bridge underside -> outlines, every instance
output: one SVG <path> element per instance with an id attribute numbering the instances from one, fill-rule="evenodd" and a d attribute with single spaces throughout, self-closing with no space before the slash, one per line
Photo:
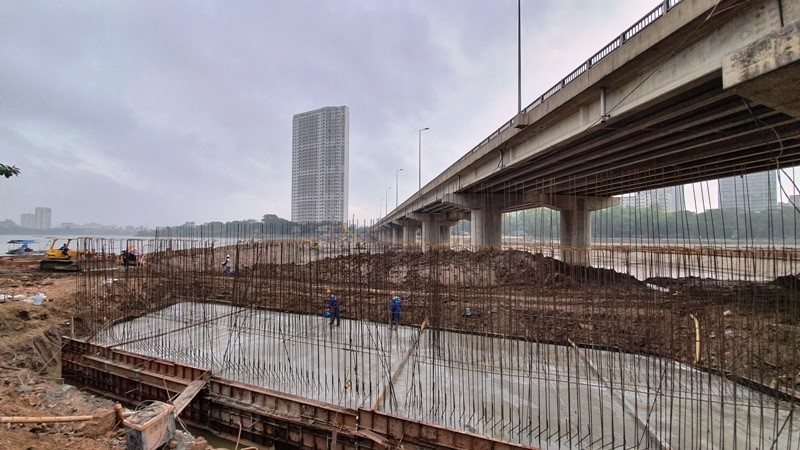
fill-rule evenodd
<path id="1" fill-rule="evenodd" d="M 715 73 L 621 117 L 610 119 L 603 125 L 590 128 L 584 133 L 514 165 L 512 169 L 487 178 L 479 183 L 454 192 L 472 196 L 515 200 L 513 210 L 542 206 L 542 198 L 562 196 L 591 197 L 606 197 L 755 172 L 792 167 L 800 163 L 800 119 L 758 104 L 723 89 L 721 73 Z M 436 201 L 419 208 L 419 212 L 434 214 L 468 213 L 471 209 L 445 200 Z M 509 149 L 535 136 L 536 130 L 525 129 L 507 142 Z"/>
<path id="2" fill-rule="evenodd" d="M 800 163 L 800 61 L 800 12 L 795 6 L 782 8 L 782 2 L 746 2 L 733 0 L 721 2 L 667 2 L 622 35 L 626 38 L 611 44 L 482 142 L 376 225 L 380 227 L 398 227 L 411 220 L 417 228 L 444 226 L 454 219 L 472 220 L 475 245 L 500 246 L 500 213 L 545 206 L 562 212 L 562 247 L 579 249 L 577 255 L 561 255 L 567 263 L 586 264 L 583 253 L 591 244 L 589 211 L 614 205 L 609 199 L 620 195 L 772 170 L 780 172 Z M 423 250 L 442 242 L 429 232 L 421 245 Z M 581 207 L 580 202 L 598 203 L 606 200 L 605 206 Z M 572 205 L 565 205 L 563 198 L 579 199 Z"/>

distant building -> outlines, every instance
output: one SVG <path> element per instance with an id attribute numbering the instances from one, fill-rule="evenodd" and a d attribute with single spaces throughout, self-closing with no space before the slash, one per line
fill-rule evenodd
<path id="1" fill-rule="evenodd" d="M 0 221 L 0 230 L 6 231 L 13 230 L 15 231 L 17 229 L 17 225 L 14 221 L 10 219 L 5 219 L 7 220 Z"/>
<path id="2" fill-rule="evenodd" d="M 29 213 L 22 213 L 20 217 L 20 225 L 22 228 L 35 229 L 36 227 L 35 214 Z"/>
<path id="3" fill-rule="evenodd" d="M 34 228 L 40 230 L 46 230 L 52 228 L 51 221 L 52 211 L 51 213 L 51 208 L 41 207 L 35 207 L 35 224 Z"/>
<path id="4" fill-rule="evenodd" d="M 292 187 L 291 220 L 297 222 L 346 221 L 348 209 L 349 162 L 349 111 L 346 105 L 336 107 L 326 107 L 312 111 L 297 114 L 293 116 L 292 157 Z"/>
<path id="5" fill-rule="evenodd" d="M 649 207 L 654 204 L 666 212 L 672 212 L 681 211 L 686 209 L 685 196 L 683 187 L 682 185 L 639 192 L 634 194 L 620 197 L 621 205 L 628 207 L 645 208 Z"/>
<path id="6" fill-rule="evenodd" d="M 777 179 L 775 171 L 768 171 L 719 179 L 719 204 L 720 208 L 740 209 L 752 212 L 766 211 L 777 206 L 778 202 L 777 191 Z"/>

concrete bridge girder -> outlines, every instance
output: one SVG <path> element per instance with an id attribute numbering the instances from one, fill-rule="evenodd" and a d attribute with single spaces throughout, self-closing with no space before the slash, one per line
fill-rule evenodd
<path id="1" fill-rule="evenodd" d="M 800 90 L 796 89 L 800 82 L 800 22 L 795 22 L 748 45 L 728 55 L 724 60 L 722 66 L 723 87 L 734 91 L 743 97 L 794 117 L 800 117 Z"/>

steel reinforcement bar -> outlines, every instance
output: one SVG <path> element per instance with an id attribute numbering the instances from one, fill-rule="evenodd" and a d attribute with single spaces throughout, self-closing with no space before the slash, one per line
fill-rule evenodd
<path id="1" fill-rule="evenodd" d="M 62 352 L 63 376 L 69 382 L 84 386 L 105 396 L 134 405 L 151 400 L 169 402 L 196 380 L 207 379 L 207 388 L 182 411 L 181 418 L 188 423 L 234 438 L 238 436 L 252 443 L 269 445 L 280 444 L 309 449 L 353 449 L 416 448 L 484 450 L 509 450 L 529 448 L 521 445 L 429 424 L 368 409 L 349 409 L 215 377 L 204 369 L 151 358 L 66 337 Z"/>

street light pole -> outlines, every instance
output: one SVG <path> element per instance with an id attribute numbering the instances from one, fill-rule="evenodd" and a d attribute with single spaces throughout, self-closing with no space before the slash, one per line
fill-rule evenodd
<path id="1" fill-rule="evenodd" d="M 388 217 L 388 190 L 391 190 L 391 187 L 387 187 L 385 191 L 385 198 L 384 196 L 385 202 L 385 213 Z"/>
<path id="2" fill-rule="evenodd" d="M 419 163 L 418 161 L 419 167 L 418 188 L 418 190 L 421 190 L 421 137 L 422 131 L 429 130 L 429 126 L 419 130 L 419 141 L 418 145 L 419 153 Z"/>
<path id="3" fill-rule="evenodd" d="M 396 170 L 396 184 L 395 188 L 396 194 L 396 204 L 395 208 L 397 208 L 399 204 L 398 202 L 399 198 L 399 197 L 398 176 L 400 171 L 404 171 L 402 170 L 404 169 L 400 168 Z"/>
<path id="4" fill-rule="evenodd" d="M 518 113 L 522 113 L 521 102 L 521 64 L 521 0 L 518 0 L 518 108 L 517 106 Z"/>

